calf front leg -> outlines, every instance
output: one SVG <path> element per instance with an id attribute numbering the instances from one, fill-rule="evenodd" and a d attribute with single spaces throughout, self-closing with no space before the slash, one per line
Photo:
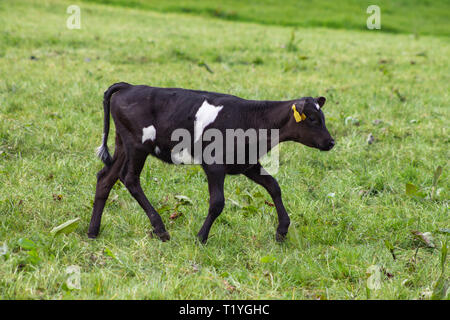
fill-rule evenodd
<path id="1" fill-rule="evenodd" d="M 282 200 L 281 194 L 281 190 L 278 183 L 275 178 L 274 178 L 266 172 L 259 162 L 258 163 L 245 172 L 244 175 L 248 177 L 248 178 L 264 187 L 268 192 L 272 198 L 276 208 L 279 222 L 276 233 L 276 240 L 280 242 L 285 240 L 288 230 L 290 223 L 290 219 L 284 206 Z M 264 172 L 265 174 L 260 173 Z"/>
<path id="2" fill-rule="evenodd" d="M 207 176 L 208 181 L 208 185 L 210 197 L 209 204 L 209 209 L 208 214 L 205 220 L 203 225 L 197 235 L 199 239 L 202 243 L 206 243 L 211 227 L 213 223 L 223 210 L 225 204 L 224 191 L 224 184 L 225 172 L 223 168 L 219 167 L 214 167 L 211 166 L 203 168 Z"/>

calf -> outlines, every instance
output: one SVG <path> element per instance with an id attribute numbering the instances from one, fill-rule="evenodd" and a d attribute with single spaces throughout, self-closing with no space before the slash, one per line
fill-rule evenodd
<path id="1" fill-rule="evenodd" d="M 98 148 L 98 155 L 106 166 L 98 172 L 95 198 L 92 216 L 88 232 L 89 238 L 95 238 L 99 232 L 102 213 L 110 191 L 117 180 L 121 180 L 146 213 L 153 227 L 153 231 L 163 242 L 170 239 L 160 216 L 145 196 L 140 184 L 140 175 L 146 159 L 149 154 L 169 163 L 185 163 L 197 160 L 201 165 L 207 177 L 210 197 L 208 215 L 198 234 L 200 241 L 205 243 L 212 225 L 223 209 L 225 201 L 224 194 L 224 179 L 227 174 L 243 174 L 266 189 L 272 198 L 278 215 L 278 226 L 276 232 L 276 241 L 282 241 L 287 234 L 290 221 L 282 201 L 280 188 L 276 180 L 263 169 L 258 159 L 272 148 L 279 142 L 288 141 L 295 141 L 311 147 L 326 151 L 331 150 L 335 144 L 326 127 L 324 115 L 321 109 L 326 99 L 322 97 L 315 98 L 309 97 L 287 101 L 267 101 L 247 100 L 227 94 L 174 88 L 160 88 L 141 85 L 136 86 L 125 83 L 117 83 L 108 88 L 104 95 L 104 132 L 102 145 Z M 251 129 L 258 131 L 273 130 L 278 136 L 260 135 L 253 140 L 244 138 L 244 148 L 228 150 L 228 145 L 234 147 L 239 141 L 239 135 L 228 135 L 229 129 L 239 129 L 244 133 Z M 110 122 L 110 112 L 116 125 L 115 152 L 111 158 L 107 145 Z M 211 153 L 213 160 L 203 161 L 202 156 L 194 155 L 193 150 L 206 151 L 215 142 L 217 148 Z M 175 132 L 187 133 L 193 138 L 181 150 Z M 207 130 L 215 134 L 215 140 L 205 144 Z M 261 142 L 265 143 L 266 147 L 261 147 Z M 221 133 L 225 138 L 218 137 Z"/>

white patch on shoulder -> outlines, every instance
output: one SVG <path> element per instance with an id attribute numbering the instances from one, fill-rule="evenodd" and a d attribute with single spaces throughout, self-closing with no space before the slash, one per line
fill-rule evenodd
<path id="1" fill-rule="evenodd" d="M 161 151 L 157 145 L 154 150 L 155 154 L 158 155 L 162 152 Z"/>
<path id="2" fill-rule="evenodd" d="M 316 103 L 315 102 L 316 109 L 319 110 L 320 110 L 320 106 Z"/>
<path id="3" fill-rule="evenodd" d="M 202 135 L 203 131 L 205 127 L 212 123 L 216 118 L 223 107 L 224 106 L 215 106 L 210 104 L 205 100 L 201 106 L 196 113 L 194 131 L 194 142 L 198 141 Z"/>
<path id="4" fill-rule="evenodd" d="M 151 126 L 145 127 L 143 129 L 142 139 L 142 143 L 143 143 L 148 140 L 154 141 L 156 137 L 156 130 L 154 126 L 152 124 Z"/>
<path id="5" fill-rule="evenodd" d="M 188 150 L 189 149 L 184 148 L 178 153 L 176 153 L 172 152 L 171 157 L 174 164 L 194 164 L 194 160 L 190 154 Z"/>

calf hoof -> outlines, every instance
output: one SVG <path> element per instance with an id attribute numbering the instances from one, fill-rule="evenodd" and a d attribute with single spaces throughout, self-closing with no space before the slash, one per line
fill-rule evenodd
<path id="1" fill-rule="evenodd" d="M 206 243 L 208 239 L 208 235 L 205 236 L 205 235 L 200 232 L 197 234 L 197 238 L 199 242 L 200 240 L 200 243 L 205 244 L 206 244 Z"/>
<path id="2" fill-rule="evenodd" d="M 199 240 L 201 244 L 206 244 L 207 242 L 207 238 L 205 238 L 199 235 L 197 235 L 198 242 Z"/>
<path id="3" fill-rule="evenodd" d="M 157 232 L 153 230 L 152 232 L 151 230 L 150 236 L 153 237 L 153 235 L 156 235 L 160 240 L 164 242 L 170 240 L 170 236 L 168 232 L 167 231 L 161 232 Z"/>
<path id="4" fill-rule="evenodd" d="M 288 233 L 282 234 L 277 232 L 276 235 L 276 241 L 279 242 L 284 242 L 286 240 L 287 234 Z"/>
<path id="5" fill-rule="evenodd" d="M 87 234 L 89 239 L 96 239 L 98 235 L 98 233 L 89 233 Z"/>

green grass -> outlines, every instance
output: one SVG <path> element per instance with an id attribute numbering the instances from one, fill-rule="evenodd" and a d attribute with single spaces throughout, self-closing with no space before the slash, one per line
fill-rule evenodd
<path id="1" fill-rule="evenodd" d="M 438 230 L 450 227 L 448 170 L 449 68 L 450 45 L 446 37 L 408 35 L 365 30 L 302 29 L 228 21 L 199 16 L 81 3 L 81 30 L 66 29 L 68 1 L 0 1 L 0 254 L 0 299 L 308 299 L 425 299 L 441 275 L 441 245 L 450 236 Z M 97 171 L 103 166 L 93 153 L 101 141 L 103 122 L 102 94 L 109 85 L 118 81 L 159 86 L 173 86 L 223 92 L 251 99 L 278 100 L 323 95 L 329 99 L 324 108 L 328 127 L 338 144 L 327 154 L 291 142 L 281 145 L 281 170 L 276 174 L 292 223 L 286 243 L 275 243 L 276 211 L 263 202 L 270 199 L 265 191 L 242 176 L 226 178 L 225 198 L 258 207 L 257 213 L 241 209 L 228 201 L 205 246 L 198 243 L 195 236 L 204 221 L 208 205 L 206 179 L 197 166 L 170 166 L 150 157 L 141 178 L 144 190 L 155 208 L 173 208 L 178 204 L 175 195 L 187 195 L 194 203 L 178 207 L 183 214 L 177 220 L 170 220 L 171 209 L 161 214 L 173 239 L 165 243 L 149 237 L 150 223 L 142 210 L 121 184 L 115 185 L 105 210 L 99 239 L 90 242 L 86 235 L 91 213 Z M 407 196 L 404 185 L 410 182 L 429 195 L 435 169 L 440 165 L 444 167 L 434 199 Z M 382 267 L 381 289 L 367 290 L 368 268 L 374 264 Z M 73 265 L 81 267 L 81 289 L 68 290 L 66 267 Z M 52 237 L 51 229 L 75 217 L 81 220 L 73 232 Z M 427 248 L 410 233 L 414 230 L 433 233 L 435 248 Z M 386 240 L 394 246 L 395 261 L 385 244 Z M 375 138 L 373 145 L 365 141 L 371 132 Z"/>
<path id="2" fill-rule="evenodd" d="M 406 33 L 418 35 L 437 35 L 450 36 L 450 31 L 448 24 L 450 17 L 450 2 L 446 0 L 378 0 L 376 2 L 367 0 L 345 0 L 337 1 L 315 0 L 285 0 L 281 2 L 276 0 L 223 0 L 219 1 L 213 0 L 166 0 L 162 1 L 156 0 L 84 0 L 82 1 L 99 3 L 165 12 L 172 12 L 185 13 L 213 17 L 226 20 L 254 22 L 264 24 L 305 27 L 326 27 L 344 29 L 366 30 L 366 19 L 371 15 L 366 12 L 369 5 L 379 5 L 381 12 L 381 22 L 383 31 L 395 33 Z"/>

